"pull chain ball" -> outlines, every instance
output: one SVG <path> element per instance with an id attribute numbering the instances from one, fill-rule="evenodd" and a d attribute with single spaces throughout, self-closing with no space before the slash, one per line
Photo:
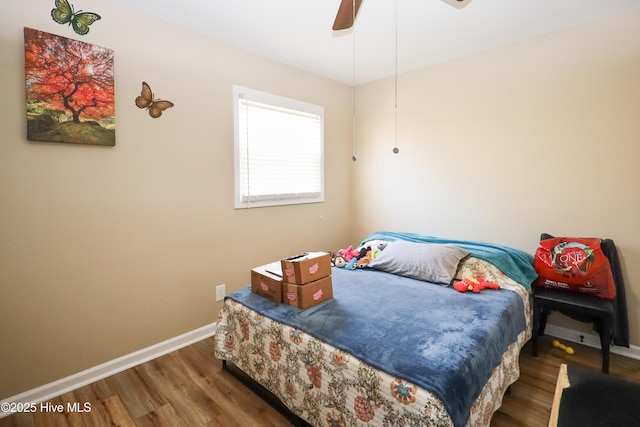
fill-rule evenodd
<path id="1" fill-rule="evenodd" d="M 393 153 L 397 154 L 399 153 L 399 149 L 396 147 L 393 148 Z"/>

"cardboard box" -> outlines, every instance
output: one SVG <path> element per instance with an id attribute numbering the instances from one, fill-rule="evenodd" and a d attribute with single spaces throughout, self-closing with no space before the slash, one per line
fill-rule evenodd
<path id="1" fill-rule="evenodd" d="M 279 303 L 283 303 L 283 294 L 282 279 L 281 262 L 276 262 L 257 267 L 251 270 L 251 291 L 274 302 Z"/>
<path id="2" fill-rule="evenodd" d="M 288 283 L 283 283 L 284 302 L 302 309 L 305 309 L 316 305 L 333 297 L 332 284 L 332 279 L 330 275 L 321 279 L 308 283 L 300 285 Z"/>
<path id="3" fill-rule="evenodd" d="M 331 275 L 331 261 L 330 254 L 326 252 L 308 252 L 281 260 L 281 268 L 283 281 L 287 283 L 298 284 L 303 284 L 318 280 Z"/>

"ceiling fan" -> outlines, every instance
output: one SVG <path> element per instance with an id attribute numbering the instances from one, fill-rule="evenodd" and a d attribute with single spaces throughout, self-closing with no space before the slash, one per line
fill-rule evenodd
<path id="1" fill-rule="evenodd" d="M 333 26 L 333 30 L 343 30 L 352 27 L 356 16 L 363 0 L 341 0 L 341 1 Z M 441 0 L 457 8 L 463 8 L 473 0 Z"/>

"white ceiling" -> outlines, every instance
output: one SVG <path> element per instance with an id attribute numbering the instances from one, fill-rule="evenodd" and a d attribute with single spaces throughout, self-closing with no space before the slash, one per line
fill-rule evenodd
<path id="1" fill-rule="evenodd" d="M 440 0 L 363 0 L 354 28 L 336 32 L 331 29 L 341 0 L 108 0 L 115 3 L 275 60 L 351 85 L 373 81 L 400 73 L 598 20 L 618 14 L 640 9 L 640 0 L 473 0 L 466 8 L 457 9 Z"/>

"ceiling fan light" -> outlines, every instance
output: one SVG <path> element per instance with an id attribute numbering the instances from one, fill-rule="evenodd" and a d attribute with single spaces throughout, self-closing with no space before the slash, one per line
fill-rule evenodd
<path id="1" fill-rule="evenodd" d="M 456 8 L 460 9 L 466 7 L 473 0 L 441 0 L 444 2 Z"/>

